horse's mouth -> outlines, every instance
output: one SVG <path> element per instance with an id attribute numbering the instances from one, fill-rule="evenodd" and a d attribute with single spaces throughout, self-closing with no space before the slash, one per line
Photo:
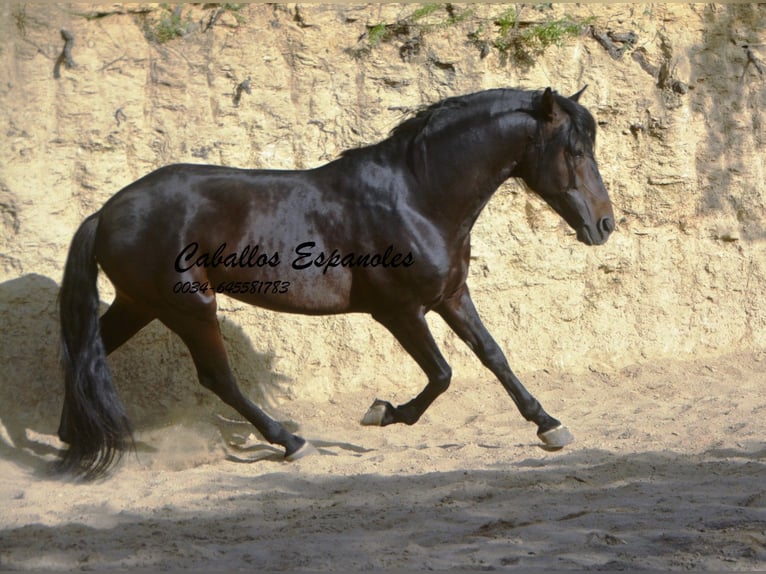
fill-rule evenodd
<path id="1" fill-rule="evenodd" d="M 576 230 L 576 234 L 577 240 L 589 246 L 595 246 L 604 244 L 610 238 L 610 232 L 603 232 L 596 230 L 591 230 L 587 225 L 583 225 Z"/>
<path id="2" fill-rule="evenodd" d="M 563 194 L 553 197 L 544 197 L 550 206 L 563 218 L 576 233 L 577 240 L 588 246 L 595 246 L 604 244 L 609 238 L 616 227 L 614 218 L 610 208 L 607 212 L 603 207 L 597 209 L 581 197 L 576 190 L 571 190 Z"/>

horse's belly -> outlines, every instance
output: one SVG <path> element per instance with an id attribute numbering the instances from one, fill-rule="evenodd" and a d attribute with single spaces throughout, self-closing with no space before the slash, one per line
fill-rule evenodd
<path id="1" fill-rule="evenodd" d="M 314 273 L 301 273 L 295 270 L 282 271 L 277 268 L 268 272 L 211 274 L 207 285 L 219 295 L 226 295 L 243 302 L 277 311 L 305 314 L 330 314 L 341 313 L 351 310 L 350 296 L 351 288 L 351 274 L 347 272 L 322 275 Z"/>

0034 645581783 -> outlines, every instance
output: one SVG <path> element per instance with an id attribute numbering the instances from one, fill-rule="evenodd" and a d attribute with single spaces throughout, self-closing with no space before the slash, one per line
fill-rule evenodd
<path id="1" fill-rule="evenodd" d="M 174 284 L 173 289 L 173 293 L 180 294 L 194 294 L 199 292 L 205 293 L 209 290 L 219 293 L 235 294 L 240 293 L 244 294 L 248 293 L 253 294 L 283 294 L 288 292 L 290 285 L 290 281 L 273 280 L 275 281 L 262 281 L 254 280 L 252 281 L 239 281 L 221 282 L 216 287 L 211 287 L 208 282 L 200 282 L 180 281 Z"/>

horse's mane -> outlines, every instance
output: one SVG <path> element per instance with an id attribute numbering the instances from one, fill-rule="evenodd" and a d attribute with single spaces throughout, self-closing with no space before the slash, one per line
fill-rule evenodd
<path id="1" fill-rule="evenodd" d="M 541 106 L 542 90 L 535 91 L 504 88 L 497 88 L 459 96 L 450 97 L 418 109 L 413 116 L 409 117 L 393 128 L 387 138 L 376 144 L 359 148 L 353 148 L 342 152 L 341 156 L 347 156 L 359 151 L 379 146 L 389 146 L 401 143 L 408 144 L 419 137 L 435 133 L 447 126 L 464 119 L 480 109 L 492 113 L 505 113 L 513 111 L 522 111 L 541 120 Z M 595 122 L 587 110 L 572 100 L 554 92 L 558 105 L 570 116 L 572 129 L 579 134 L 586 137 L 591 141 L 595 141 Z"/>
<path id="2" fill-rule="evenodd" d="M 479 104 L 496 103 L 502 100 L 504 96 L 515 96 L 532 93 L 516 90 L 498 88 L 447 98 L 429 105 L 422 106 L 411 116 L 392 129 L 388 138 L 376 144 L 359 148 L 354 148 L 344 151 L 341 155 L 346 156 L 370 147 L 391 145 L 402 142 L 409 143 L 419 136 L 433 132 L 465 116 L 464 114 L 473 112 Z"/>
<path id="3" fill-rule="evenodd" d="M 454 119 L 456 115 L 469 108 L 471 104 L 480 99 L 484 99 L 500 90 L 492 90 L 488 92 L 481 92 L 460 96 L 450 97 L 432 104 L 423 106 L 411 117 L 407 119 L 391 130 L 390 137 L 412 137 L 422 132 L 430 124 L 435 124 L 438 118 L 442 124 Z"/>

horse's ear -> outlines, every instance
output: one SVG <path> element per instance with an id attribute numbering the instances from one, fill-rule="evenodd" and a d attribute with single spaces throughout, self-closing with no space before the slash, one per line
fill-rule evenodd
<path id="1" fill-rule="evenodd" d="M 585 86 L 576 93 L 569 97 L 569 99 L 574 100 L 572 101 L 578 102 L 580 97 L 585 90 L 587 89 L 588 85 L 586 84 Z"/>
<path id="2" fill-rule="evenodd" d="M 541 112 L 544 117 L 551 119 L 554 114 L 555 100 L 554 93 L 549 86 L 544 92 L 541 99 Z"/>

